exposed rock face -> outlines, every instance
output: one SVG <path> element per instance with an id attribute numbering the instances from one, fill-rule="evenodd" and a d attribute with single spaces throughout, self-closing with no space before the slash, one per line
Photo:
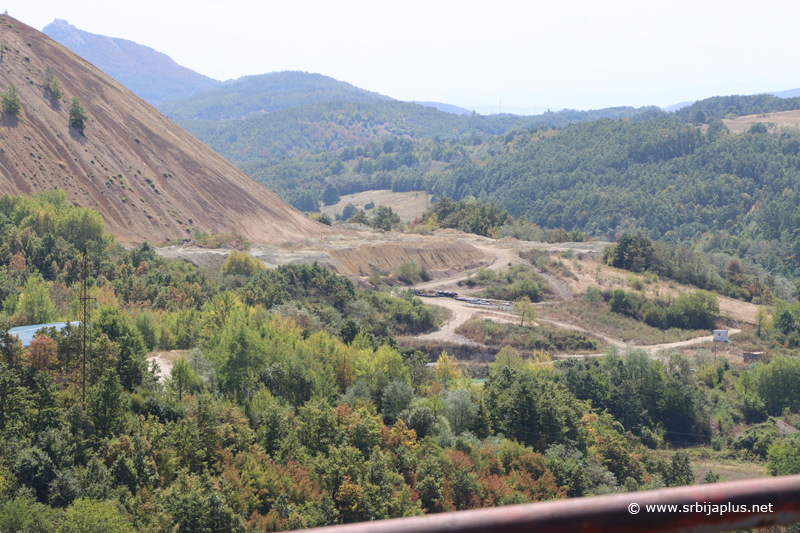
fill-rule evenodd
<path id="1" fill-rule="evenodd" d="M 19 94 L 23 109 L 17 118 L 4 113 L 0 119 L 0 194 L 20 195 L 56 188 L 64 190 L 70 203 L 99 210 L 109 230 L 123 243 L 132 245 L 146 240 L 155 243 L 189 237 L 196 231 L 215 233 L 235 232 L 256 243 L 278 243 L 332 234 L 336 230 L 312 221 L 148 105 L 114 79 L 43 34 L 10 17 L 0 15 L 0 43 L 4 46 L 0 59 L 0 87 L 4 92 L 13 82 Z M 71 98 L 78 97 L 89 116 L 83 135 L 68 124 Z M 53 68 L 65 95 L 56 102 L 44 85 L 45 69 Z"/>
<path id="2" fill-rule="evenodd" d="M 178 64 L 168 56 L 153 49 L 128 40 L 94 34 L 81 30 L 61 19 L 57 19 L 52 23 L 47 25 L 43 30 L 45 34 L 96 66 L 154 106 L 170 101 L 188 97 L 221 85 L 221 82 L 200 74 Z"/>

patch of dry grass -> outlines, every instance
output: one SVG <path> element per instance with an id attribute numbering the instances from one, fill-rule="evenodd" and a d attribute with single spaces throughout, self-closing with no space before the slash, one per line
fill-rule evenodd
<path id="1" fill-rule="evenodd" d="M 392 208 L 402 221 L 408 222 L 420 216 L 427 208 L 426 200 L 430 201 L 430 196 L 426 196 L 425 191 L 403 192 L 396 193 L 389 190 L 372 190 L 341 196 L 340 201 L 332 206 L 322 206 L 321 212 L 333 216 L 337 213 L 341 214 L 345 206 L 350 203 L 363 210 L 365 205 L 371 201 L 377 206 L 382 205 Z"/>
<path id="2" fill-rule="evenodd" d="M 456 329 L 456 333 L 465 337 L 472 341 L 492 346 L 502 346 L 509 345 L 518 350 L 542 350 L 549 353 L 588 353 L 597 352 L 599 347 L 597 341 L 577 332 L 565 330 L 550 326 L 541 326 L 535 327 L 523 326 L 513 323 L 498 323 L 491 320 L 479 318 L 471 320 Z"/>
<path id="3" fill-rule="evenodd" d="M 621 314 L 613 313 L 606 303 L 592 303 L 581 301 L 573 301 L 553 306 L 540 307 L 539 312 L 543 318 L 580 325 L 588 330 L 600 333 L 609 337 L 620 339 L 624 342 L 631 342 L 638 345 L 649 345 L 662 344 L 682 341 L 709 335 L 709 331 L 701 330 L 685 330 L 674 328 L 667 330 L 660 330 Z"/>

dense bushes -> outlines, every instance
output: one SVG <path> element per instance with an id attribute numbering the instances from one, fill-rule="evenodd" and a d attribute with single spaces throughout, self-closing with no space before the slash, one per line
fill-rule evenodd
<path id="1" fill-rule="evenodd" d="M 457 229 L 469 233 L 486 236 L 493 236 L 501 226 L 510 220 L 507 212 L 498 208 L 494 203 L 486 204 L 475 201 L 464 201 L 454 202 L 446 196 L 441 196 L 422 216 L 421 223 L 425 224 L 431 218 L 439 227 Z"/>
<path id="2" fill-rule="evenodd" d="M 700 290 L 690 293 L 682 294 L 674 300 L 669 300 L 656 298 L 648 299 L 643 296 L 616 288 L 613 292 L 606 292 L 610 308 L 613 312 L 627 315 L 644 322 L 653 327 L 664 329 L 674 328 L 689 329 L 713 329 L 720 309 L 716 295 Z"/>
<path id="3" fill-rule="evenodd" d="M 708 424 L 707 400 L 703 391 L 699 389 L 689 369 L 687 361 L 681 356 L 672 356 L 665 368 L 659 361 L 650 359 L 645 353 L 634 351 L 623 357 L 613 354 L 591 363 L 570 361 L 559 364 L 563 372 L 565 386 L 580 399 L 591 400 L 593 406 L 599 409 L 606 409 L 626 428 L 634 432 L 645 442 L 652 444 L 661 441 L 664 437 L 679 442 L 707 439 L 710 435 L 710 428 Z"/>
<path id="4" fill-rule="evenodd" d="M 509 301 L 513 301 L 526 295 L 533 303 L 541 300 L 542 295 L 549 293 L 549 287 L 541 276 L 531 267 L 524 265 L 516 265 L 505 271 L 496 272 L 490 269 L 480 268 L 475 276 L 469 276 L 465 281 L 459 282 L 471 287 L 476 286 L 485 287 L 480 294 L 481 297 Z"/>

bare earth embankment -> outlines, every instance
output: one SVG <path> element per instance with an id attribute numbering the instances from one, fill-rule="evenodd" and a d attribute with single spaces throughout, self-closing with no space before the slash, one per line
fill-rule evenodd
<path id="1" fill-rule="evenodd" d="M 454 291 L 465 296 L 481 291 L 480 287 L 468 288 L 458 284 L 482 267 L 501 272 L 513 265 L 532 263 L 520 256 L 521 252 L 536 250 L 547 253 L 551 261 L 561 261 L 559 269 L 536 269 L 549 285 L 554 298 L 537 305 L 537 321 L 583 334 L 598 340 L 601 346 L 634 347 L 654 353 L 665 350 L 694 347 L 707 343 L 711 346 L 711 335 L 703 334 L 693 338 L 681 338 L 676 342 L 646 342 L 647 336 L 639 341 L 604 331 L 579 317 L 564 318 L 560 311 L 569 302 L 580 302 L 588 287 L 632 290 L 627 283 L 631 273 L 601 264 L 600 258 L 605 242 L 547 244 L 520 241 L 510 238 L 496 240 L 451 230 L 440 230 L 431 235 L 372 232 L 352 232 L 348 234 L 288 243 L 281 245 L 255 245 L 247 252 L 271 267 L 294 263 L 320 262 L 366 287 L 372 274 L 390 275 L 404 262 L 415 261 L 419 267 L 424 267 L 434 276 L 432 281 L 417 284 L 412 288 L 425 291 L 440 290 Z M 512 322 L 519 319 L 507 308 L 489 308 L 447 298 L 429 298 L 426 303 L 447 308 L 451 314 L 449 320 L 437 330 L 403 342 L 439 343 L 487 348 L 455 333 L 459 327 L 474 318 L 485 318 L 500 322 Z M 158 249 L 159 255 L 187 260 L 219 269 L 230 251 L 175 246 Z M 741 301 L 720 297 L 720 313 L 734 336 L 741 328 L 738 324 L 751 325 L 757 306 Z M 649 297 L 669 295 L 673 297 L 696 289 L 666 280 L 653 283 L 646 283 L 642 293 Z"/>

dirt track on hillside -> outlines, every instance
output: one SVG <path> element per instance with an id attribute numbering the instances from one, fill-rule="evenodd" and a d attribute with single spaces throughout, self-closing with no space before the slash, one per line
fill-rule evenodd
<path id="1" fill-rule="evenodd" d="M 452 312 L 449 321 L 436 331 L 416 337 L 420 340 L 445 342 L 464 345 L 483 346 L 455 333 L 456 329 L 473 318 L 487 318 L 492 320 L 514 322 L 517 316 L 513 313 L 502 309 L 492 309 L 449 298 L 425 298 L 426 303 L 446 308 Z M 705 336 L 678 342 L 652 345 L 636 346 L 582 327 L 578 325 L 545 319 L 538 319 L 538 321 L 591 336 L 617 348 L 632 348 L 644 350 L 654 355 L 662 351 L 713 342 L 713 336 Z M 483 244 L 477 247 L 488 253 L 494 254 L 494 260 L 486 268 L 498 271 L 513 264 L 526 263 L 515 250 L 500 246 L 491 246 Z M 457 290 L 460 295 L 467 295 L 481 290 L 456 286 L 458 282 L 467 278 L 473 272 L 465 272 L 453 277 L 416 284 L 413 289 L 426 291 L 439 290 Z M 756 306 L 721 296 L 720 301 L 721 312 L 728 317 L 747 322 L 754 312 Z M 567 280 L 545 273 L 541 273 L 553 289 L 557 301 L 570 300 L 574 294 L 570 287 L 570 281 L 580 288 L 580 280 Z M 683 292 L 676 287 L 665 292 L 679 294 Z M 729 329 L 729 335 L 739 334 L 741 329 Z M 558 302 L 546 302 L 546 304 L 558 305 Z"/>
<path id="2" fill-rule="evenodd" d="M 536 306 L 550 306 L 582 296 L 590 285 L 602 289 L 630 288 L 626 280 L 630 275 L 645 279 L 647 274 L 633 274 L 607 266 L 600 261 L 602 249 L 607 243 L 598 242 L 550 244 L 518 241 L 512 238 L 495 240 L 452 230 L 440 230 L 431 235 L 407 233 L 369 231 L 273 246 L 253 246 L 248 252 L 272 268 L 281 265 L 317 261 L 350 278 L 362 286 L 368 286 L 369 274 L 377 272 L 390 276 L 402 262 L 414 260 L 432 274 L 434 280 L 417 284 L 412 288 L 423 291 L 448 290 L 464 295 L 474 294 L 482 289 L 457 285 L 483 267 L 499 272 L 514 264 L 531 264 L 520 256 L 520 252 L 536 249 L 549 252 L 554 259 L 556 254 L 569 269 L 566 275 L 557 271 L 540 273 L 552 288 L 556 301 L 544 302 Z M 425 303 L 446 308 L 452 313 L 450 319 L 436 331 L 417 337 L 420 341 L 436 341 L 464 345 L 476 344 L 455 332 L 457 328 L 474 317 L 483 317 L 500 321 L 514 321 L 516 316 L 507 309 L 489 308 L 447 298 L 424 298 Z M 230 250 L 207 250 L 195 248 L 172 247 L 158 250 L 159 255 L 184 259 L 218 269 Z M 719 296 L 721 316 L 740 323 L 752 323 L 756 305 Z M 674 297 L 696 289 L 666 280 L 651 282 L 646 279 L 643 294 L 649 297 L 660 296 Z M 556 326 L 590 335 L 610 345 L 628 347 L 624 340 L 608 337 L 575 324 L 552 322 Z M 684 347 L 710 341 L 710 336 L 675 343 L 636 347 L 654 353 L 661 350 Z"/>

